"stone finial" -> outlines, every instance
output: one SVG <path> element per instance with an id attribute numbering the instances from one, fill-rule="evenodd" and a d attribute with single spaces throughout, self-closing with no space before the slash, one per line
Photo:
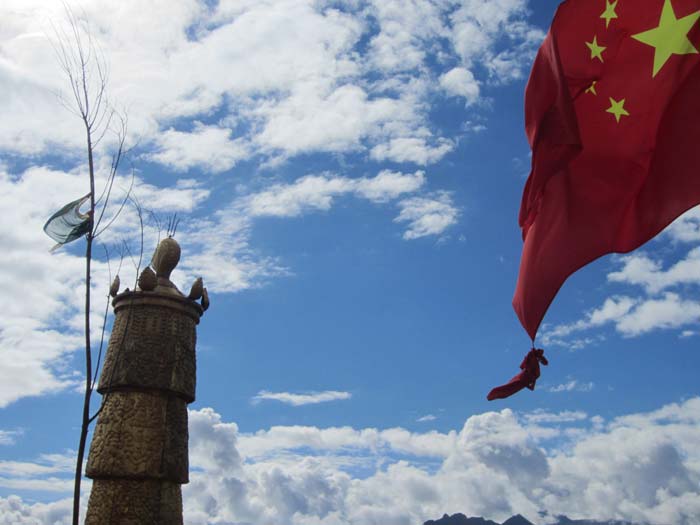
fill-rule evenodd
<path id="1" fill-rule="evenodd" d="M 188 298 L 194 300 L 198 300 L 202 297 L 203 289 L 203 279 L 200 277 L 198 277 L 193 284 L 189 293 Z"/>
<path id="2" fill-rule="evenodd" d="M 202 291 L 202 295 L 201 304 L 203 311 L 205 311 L 209 308 L 210 304 L 210 301 L 207 289 L 205 286 Z"/>
<path id="3" fill-rule="evenodd" d="M 153 256 L 152 266 L 155 270 L 157 277 L 169 280 L 171 273 L 178 263 L 180 259 L 181 249 L 178 243 L 171 236 L 160 241 Z"/>
<path id="4" fill-rule="evenodd" d="M 147 266 L 141 273 L 138 279 L 138 284 L 141 290 L 146 291 L 151 291 L 155 289 L 157 285 L 157 279 L 156 275 L 152 269 Z"/>
<path id="5" fill-rule="evenodd" d="M 109 292 L 110 296 L 114 298 L 118 294 L 120 286 L 120 278 L 118 274 L 117 274 L 114 279 L 110 287 L 110 288 Z"/>

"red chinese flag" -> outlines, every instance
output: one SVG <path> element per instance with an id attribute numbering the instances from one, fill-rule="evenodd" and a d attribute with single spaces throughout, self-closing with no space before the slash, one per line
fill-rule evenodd
<path id="1" fill-rule="evenodd" d="M 534 63 L 526 91 L 525 107 L 526 129 L 533 153 L 532 170 L 524 190 L 519 218 L 524 240 L 519 276 L 513 302 L 516 313 L 533 341 L 545 312 L 566 278 L 578 269 L 604 254 L 630 252 L 653 237 L 682 213 L 700 202 L 700 0 L 568 0 L 561 4 Z"/>

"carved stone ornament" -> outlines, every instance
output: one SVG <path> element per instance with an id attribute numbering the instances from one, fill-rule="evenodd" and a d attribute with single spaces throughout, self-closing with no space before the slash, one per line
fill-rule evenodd
<path id="1" fill-rule="evenodd" d="M 169 279 L 179 260 L 181 251 L 175 239 L 168 238 L 160 242 L 152 261 L 153 270 L 146 268 L 140 276 L 138 290 L 118 293 L 113 301 L 115 317 L 98 389 L 104 400 L 91 444 L 86 473 L 93 481 L 85 525 L 183 525 L 181 484 L 188 482 L 188 442 L 187 405 L 195 400 L 196 374 L 196 327 L 204 311 L 202 305 L 183 295 Z"/>
<path id="2" fill-rule="evenodd" d="M 181 249 L 179 245 L 172 237 L 168 237 L 160 242 L 153 256 L 152 265 L 155 270 L 158 277 L 168 280 L 170 279 L 170 274 L 177 265 L 180 259 L 181 253 Z"/>
<path id="3" fill-rule="evenodd" d="M 142 272 L 138 279 L 138 284 L 140 289 L 144 291 L 153 291 L 156 287 L 158 283 L 156 274 L 150 267 L 146 267 Z"/>

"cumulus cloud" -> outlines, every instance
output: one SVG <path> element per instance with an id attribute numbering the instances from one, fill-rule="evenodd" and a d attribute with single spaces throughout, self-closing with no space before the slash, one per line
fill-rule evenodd
<path id="1" fill-rule="evenodd" d="M 700 435 L 700 397 L 667 405 L 653 411 L 620 416 L 609 421 L 577 411 L 517 413 L 509 409 L 470 416 L 458 432 L 412 432 L 399 428 L 381 430 L 374 428 L 280 426 L 245 434 L 210 408 L 190 411 L 190 446 L 191 482 L 183 487 L 185 521 L 196 525 L 217 522 L 254 523 L 258 525 L 388 525 L 414 524 L 457 511 L 501 521 L 518 512 L 534 522 L 542 522 L 542 513 L 603 520 L 617 519 L 654 524 L 693 525 L 700 509 L 700 454 L 696 445 Z M 28 503 L 16 496 L 0 499 L 0 516 L 11 523 L 45 525 L 65 522 L 70 510 L 64 499 L 54 503 Z M 49 469 L 43 478 L 56 475 Z"/>
<path id="2" fill-rule="evenodd" d="M 656 299 L 649 299 L 641 303 L 630 313 L 619 318 L 616 322 L 616 327 L 618 331 L 627 336 L 635 336 L 649 332 L 655 329 L 666 329 L 682 327 L 689 324 L 694 325 L 700 322 L 700 302 L 682 299 L 678 294 L 666 293 L 663 297 Z"/>
<path id="3" fill-rule="evenodd" d="M 468 0 L 461 3 L 459 8 L 450 15 L 453 29 L 450 36 L 455 50 L 461 56 L 463 64 L 469 67 L 480 60 L 490 73 L 488 80 L 495 83 L 500 83 L 522 78 L 534 53 L 544 37 L 544 32 L 523 22 L 528 10 L 526 0 L 498 0 L 492 1 Z M 504 41 L 506 45 L 498 46 Z"/>
<path id="4" fill-rule="evenodd" d="M 608 281 L 630 284 L 644 287 L 647 293 L 655 294 L 668 288 L 685 284 L 700 284 L 700 248 L 694 248 L 683 258 L 664 271 L 661 261 L 652 260 L 646 253 L 640 253 L 620 258 L 624 266 L 619 270 L 608 274 Z"/>
<path id="5" fill-rule="evenodd" d="M 11 495 L 5 498 L 0 497 L 0 523 L 8 525 L 69 525 L 71 522 L 72 502 L 72 498 L 66 498 L 50 503 L 27 503 L 19 497 L 15 495 Z"/>
<path id="6" fill-rule="evenodd" d="M 429 120 L 429 102 L 440 87 L 474 102 L 481 96 L 473 71 L 487 71 L 485 81 L 499 83 L 521 78 L 543 33 L 529 24 L 525 1 L 473 0 L 456 10 L 451 4 L 427 0 L 351 2 L 341 10 L 326 2 L 301 1 L 221 2 L 212 7 L 190 0 L 171 5 L 145 6 L 132 0 L 115 5 L 104 1 L 89 3 L 82 11 L 110 65 L 110 95 L 130 112 L 130 130 L 144 139 L 148 157 L 180 171 L 196 166 L 211 171 L 227 171 L 240 160 L 258 155 L 278 160 L 309 152 L 371 151 L 375 158 L 422 164 L 433 163 L 454 147 Z M 52 23 L 59 28 L 66 23 L 61 4 L 14 0 L 3 3 L 3 60 L 0 66 L 0 83 L 6 95 L 0 103 L 7 124 L 0 126 L 0 148 L 20 154 L 38 154 L 52 148 L 65 152 L 81 147 L 80 123 L 60 111 L 54 93 L 66 89 L 47 38 Z M 198 119 L 191 132 L 173 126 L 177 119 Z"/>
<path id="7" fill-rule="evenodd" d="M 679 217 L 665 231 L 666 235 L 678 242 L 690 243 L 700 241 L 700 207 L 695 207 Z"/>
<path id="8" fill-rule="evenodd" d="M 340 391 L 326 391 L 302 393 L 280 392 L 271 392 L 262 390 L 252 398 L 253 402 L 258 402 L 266 400 L 272 400 L 277 401 L 294 406 L 299 406 L 349 399 L 353 396 L 350 392 Z"/>
<path id="9" fill-rule="evenodd" d="M 371 149 L 371 157 L 377 161 L 392 160 L 398 162 L 412 162 L 421 165 L 425 165 L 434 163 L 438 161 L 448 153 L 454 149 L 455 145 L 453 141 L 443 138 L 437 140 L 434 146 L 430 145 L 429 141 L 422 137 L 401 137 L 391 139 L 386 143 L 379 144 Z"/>
<path id="10" fill-rule="evenodd" d="M 439 80 L 441 87 L 449 94 L 455 96 L 460 96 L 466 99 L 467 104 L 473 103 L 479 98 L 480 92 L 480 88 L 479 84 L 470 70 L 460 67 L 456 67 L 442 75 Z"/>
<path id="11" fill-rule="evenodd" d="M 171 128 L 160 134 L 157 139 L 157 149 L 152 153 L 145 155 L 149 160 L 161 163 L 180 171 L 196 167 L 216 173 L 229 170 L 240 160 L 248 156 L 248 146 L 240 139 L 233 139 L 231 129 L 215 126 L 207 126 L 199 122 L 195 122 L 194 130 L 188 132 L 178 131 Z"/>
<path id="12" fill-rule="evenodd" d="M 626 337 L 636 337 L 660 329 L 676 329 L 697 324 L 700 320 L 700 302 L 683 299 L 679 294 L 668 292 L 657 298 L 645 298 L 615 297 L 606 299 L 602 306 L 587 313 L 584 318 L 573 323 L 559 325 L 545 330 L 542 334 L 542 339 L 545 344 L 567 345 L 567 337 L 575 333 L 610 324 L 614 326 L 617 332 Z"/>

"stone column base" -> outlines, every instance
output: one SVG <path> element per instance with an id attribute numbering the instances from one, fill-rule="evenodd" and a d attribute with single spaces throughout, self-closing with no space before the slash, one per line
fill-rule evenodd
<path id="1" fill-rule="evenodd" d="M 158 480 L 147 480 L 95 479 L 93 483 L 89 501 L 85 525 L 183 525 L 181 484 Z"/>

